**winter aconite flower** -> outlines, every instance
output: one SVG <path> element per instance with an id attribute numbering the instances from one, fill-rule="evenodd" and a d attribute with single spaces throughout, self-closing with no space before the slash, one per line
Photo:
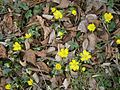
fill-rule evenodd
<path id="1" fill-rule="evenodd" d="M 105 13 L 104 16 L 105 21 L 108 23 L 110 22 L 113 17 L 114 16 L 110 13 Z"/>
<path id="2" fill-rule="evenodd" d="M 56 71 L 57 70 L 61 70 L 61 64 L 57 63 L 55 66 Z"/>
<path id="3" fill-rule="evenodd" d="M 26 32 L 25 37 L 26 39 L 31 38 L 32 34 L 30 33 L 27 34 Z"/>
<path id="4" fill-rule="evenodd" d="M 58 10 L 54 7 L 52 8 L 51 9 L 51 10 L 53 14 L 55 19 L 59 19 L 63 18 L 63 14 Z"/>
<path id="5" fill-rule="evenodd" d="M 92 32 L 95 31 L 96 27 L 93 23 L 91 24 L 90 24 L 87 26 L 88 30 Z"/>
<path id="6" fill-rule="evenodd" d="M 83 73 L 86 69 L 86 67 L 82 67 L 82 71 Z"/>
<path id="7" fill-rule="evenodd" d="M 116 44 L 120 44 L 120 39 L 117 39 L 116 42 Z"/>
<path id="8" fill-rule="evenodd" d="M 68 56 L 69 53 L 67 48 L 65 49 L 61 49 L 58 53 L 59 56 L 63 58 Z"/>
<path id="9" fill-rule="evenodd" d="M 13 45 L 13 49 L 14 51 L 18 51 L 22 49 L 20 44 L 17 42 L 16 41 Z"/>
<path id="10" fill-rule="evenodd" d="M 86 61 L 90 59 L 91 58 L 92 58 L 91 54 L 85 50 L 84 49 L 82 53 L 80 53 L 81 59 L 82 61 Z"/>
<path id="11" fill-rule="evenodd" d="M 73 60 L 69 63 L 70 69 L 75 71 L 79 70 L 79 62 L 75 61 L 77 60 Z"/>
<path id="12" fill-rule="evenodd" d="M 5 89 L 10 90 L 11 89 L 11 85 L 10 84 L 6 84 L 8 85 L 5 85 Z"/>
<path id="13" fill-rule="evenodd" d="M 33 80 L 31 79 L 27 81 L 28 85 L 31 85 L 29 86 L 33 85 Z"/>
<path id="14" fill-rule="evenodd" d="M 63 32 L 59 31 L 58 34 L 58 35 L 62 40 L 62 38 L 64 34 Z"/>
<path id="15" fill-rule="evenodd" d="M 73 8 L 72 13 L 74 16 L 77 14 L 77 11 L 74 9 Z"/>
<path id="16" fill-rule="evenodd" d="M 55 12 L 56 10 L 56 8 L 54 7 L 50 9 L 52 10 L 50 11 Z"/>

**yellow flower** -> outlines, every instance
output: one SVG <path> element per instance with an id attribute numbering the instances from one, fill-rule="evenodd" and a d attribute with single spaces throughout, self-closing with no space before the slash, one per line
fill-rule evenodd
<path id="1" fill-rule="evenodd" d="M 64 34 L 63 32 L 59 31 L 58 33 L 58 37 L 59 35 L 61 39 L 62 38 Z"/>
<path id="2" fill-rule="evenodd" d="M 54 7 L 50 9 L 52 10 L 50 11 L 55 12 L 56 10 L 56 8 Z"/>
<path id="3" fill-rule="evenodd" d="M 56 71 L 57 70 L 61 70 L 61 64 L 57 63 L 55 66 Z"/>
<path id="4" fill-rule="evenodd" d="M 91 55 L 91 54 L 85 50 L 83 50 L 83 53 L 80 53 L 81 59 L 83 61 L 88 60 L 93 57 Z"/>
<path id="5" fill-rule="evenodd" d="M 117 39 L 116 42 L 116 44 L 120 44 L 120 39 Z"/>
<path id="6" fill-rule="evenodd" d="M 16 41 L 13 45 L 13 49 L 14 51 L 18 51 L 22 49 L 20 44 L 17 42 Z"/>
<path id="7" fill-rule="evenodd" d="M 73 15 L 75 16 L 77 13 L 77 11 L 73 9 L 72 12 Z"/>
<path id="8" fill-rule="evenodd" d="M 63 18 L 63 17 L 62 13 L 58 10 L 56 10 L 53 14 L 55 19 L 59 19 Z"/>
<path id="9" fill-rule="evenodd" d="M 96 28 L 97 27 L 93 24 L 89 24 L 87 27 L 89 31 L 93 32 Z"/>
<path id="10" fill-rule="evenodd" d="M 110 13 L 105 13 L 104 16 L 105 21 L 109 23 L 113 17 L 114 16 Z"/>
<path id="11" fill-rule="evenodd" d="M 25 37 L 26 39 L 31 38 L 32 34 L 31 33 L 27 34 L 26 32 Z"/>
<path id="12" fill-rule="evenodd" d="M 10 84 L 6 84 L 8 85 L 5 85 L 5 89 L 10 90 L 11 89 L 11 85 Z"/>
<path id="13" fill-rule="evenodd" d="M 82 67 L 82 71 L 83 73 L 86 69 L 86 67 Z"/>
<path id="14" fill-rule="evenodd" d="M 59 56 L 63 58 L 68 56 L 69 53 L 67 48 L 65 49 L 61 49 L 58 53 Z"/>
<path id="15" fill-rule="evenodd" d="M 73 71 L 79 70 L 79 62 L 75 61 L 77 60 L 72 60 L 69 64 L 71 70 L 75 70 Z"/>
<path id="16" fill-rule="evenodd" d="M 28 85 L 31 85 L 29 86 L 33 85 L 33 80 L 31 79 L 27 81 Z"/>

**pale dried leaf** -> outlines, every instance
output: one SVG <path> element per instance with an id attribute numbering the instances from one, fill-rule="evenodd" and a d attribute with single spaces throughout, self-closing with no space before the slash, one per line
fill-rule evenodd
<path id="1" fill-rule="evenodd" d="M 35 65 L 36 61 L 36 59 L 35 52 L 33 50 L 29 49 L 30 50 L 25 51 L 25 55 L 23 56 L 23 60 L 28 61 L 26 62 L 30 62 L 30 63 Z"/>
<path id="2" fill-rule="evenodd" d="M 50 71 L 50 69 L 44 62 L 40 61 L 36 63 L 36 64 L 41 71 L 42 69 L 42 73 L 43 72 L 49 73 Z"/>
<path id="3" fill-rule="evenodd" d="M 87 32 L 87 28 L 86 28 L 88 24 L 87 21 L 88 20 L 82 20 L 79 24 L 77 29 L 81 31 L 82 32 L 86 33 Z"/>
<path id="4" fill-rule="evenodd" d="M 63 85 L 65 88 L 65 90 L 67 89 L 70 83 L 66 78 L 63 83 Z"/>
<path id="5" fill-rule="evenodd" d="M 6 58 L 7 57 L 6 52 L 6 51 L 5 47 L 1 44 L 0 45 L 0 58 Z"/>
<path id="6" fill-rule="evenodd" d="M 58 55 L 56 53 L 55 60 L 57 61 L 61 61 L 63 59 Z"/>
<path id="7" fill-rule="evenodd" d="M 25 43 L 25 46 L 26 50 L 30 49 L 30 44 L 27 39 L 26 39 L 24 43 Z"/>
<path id="8" fill-rule="evenodd" d="M 36 16 L 40 24 L 43 29 L 44 33 L 44 39 L 46 39 L 50 33 L 51 31 L 52 30 L 48 27 L 44 25 L 44 21 L 45 21 L 42 17 L 37 15 L 38 16 Z"/>
<path id="9" fill-rule="evenodd" d="M 93 33 L 89 35 L 88 34 L 89 44 L 87 49 L 90 51 L 93 51 L 95 49 L 96 41 L 96 37 L 94 33 Z"/>
<path id="10" fill-rule="evenodd" d="M 20 59 L 19 63 L 24 67 L 27 65 L 26 61 L 23 61 L 23 63 Z"/>
<path id="11" fill-rule="evenodd" d="M 85 39 L 82 44 L 83 51 L 84 50 L 86 50 L 88 46 L 89 42 L 88 43 L 88 39 Z"/>
<path id="12" fill-rule="evenodd" d="M 89 83 L 91 90 L 97 90 L 97 83 L 95 79 L 94 78 L 90 78 L 89 81 Z"/>
<path id="13" fill-rule="evenodd" d="M 55 47 L 49 47 L 47 51 L 47 53 L 51 53 L 51 52 L 55 51 Z"/>
<path id="14" fill-rule="evenodd" d="M 38 56 L 42 57 L 46 57 L 46 50 L 41 50 L 43 51 L 37 51 L 35 54 Z"/>
<path id="15" fill-rule="evenodd" d="M 50 35 L 48 43 L 52 43 L 52 42 L 55 38 L 55 31 L 53 29 Z"/>
<path id="16" fill-rule="evenodd" d="M 53 19 L 53 15 L 48 15 L 44 14 L 42 15 L 45 19 L 49 20 Z"/>
<path id="17" fill-rule="evenodd" d="M 39 78 L 37 74 L 38 73 L 34 73 L 32 76 L 34 79 L 37 84 L 39 82 Z"/>
<path id="18" fill-rule="evenodd" d="M 93 22 L 92 21 L 97 19 L 98 18 L 96 14 L 88 14 L 87 13 L 86 18 L 89 22 Z"/>
<path id="19" fill-rule="evenodd" d="M 69 0 L 61 0 L 60 4 L 56 7 L 63 8 L 67 8 L 68 7 L 70 3 Z"/>

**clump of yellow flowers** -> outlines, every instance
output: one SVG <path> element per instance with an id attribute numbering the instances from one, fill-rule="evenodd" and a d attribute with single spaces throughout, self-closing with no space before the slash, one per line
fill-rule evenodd
<path id="1" fill-rule="evenodd" d="M 75 71 L 79 70 L 79 62 L 75 61 L 77 60 L 73 60 L 69 63 L 70 69 Z"/>
<path id="2" fill-rule="evenodd" d="M 27 34 L 26 32 L 25 37 L 27 39 L 31 38 L 32 34 L 30 33 Z"/>
<path id="3" fill-rule="evenodd" d="M 81 59 L 82 61 L 86 61 L 90 59 L 91 58 L 92 58 L 91 54 L 87 51 L 85 50 L 84 49 L 82 53 L 80 53 Z"/>
<path id="4" fill-rule="evenodd" d="M 59 56 L 63 58 L 67 57 L 69 53 L 68 48 L 64 49 L 61 49 L 58 53 Z"/>
<path id="5" fill-rule="evenodd" d="M 50 10 L 53 12 L 54 18 L 58 20 L 58 19 L 62 19 L 63 18 L 63 14 L 58 10 L 54 7 Z"/>
<path id="6" fill-rule="evenodd" d="M 88 30 L 92 32 L 95 31 L 96 27 L 95 24 L 91 23 L 93 24 L 89 24 L 87 27 Z"/>
<path id="7" fill-rule="evenodd" d="M 110 13 L 105 13 L 104 16 L 105 21 L 108 23 L 110 22 L 113 17 L 114 16 Z"/>
<path id="8" fill-rule="evenodd" d="M 29 86 L 33 85 L 33 80 L 31 79 L 27 81 L 27 82 Z"/>
<path id="9" fill-rule="evenodd" d="M 56 71 L 57 70 L 61 70 L 61 66 L 62 68 L 61 64 L 57 63 L 55 66 Z"/>
<path id="10" fill-rule="evenodd" d="M 17 42 L 16 41 L 13 45 L 13 49 L 14 51 L 18 51 L 22 49 L 21 45 Z"/>
<path id="11" fill-rule="evenodd" d="M 10 90 L 11 88 L 11 84 L 7 84 L 6 86 L 5 84 L 5 89 Z"/>
<path id="12" fill-rule="evenodd" d="M 77 13 L 77 12 L 74 8 L 71 13 L 75 16 Z"/>
<path id="13" fill-rule="evenodd" d="M 116 42 L 116 44 L 120 44 L 120 39 L 117 39 Z"/>

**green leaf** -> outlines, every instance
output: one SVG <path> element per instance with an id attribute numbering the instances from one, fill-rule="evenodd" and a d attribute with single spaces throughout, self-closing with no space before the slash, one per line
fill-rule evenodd
<path id="1" fill-rule="evenodd" d="M 32 10 L 28 10 L 25 15 L 25 18 L 28 19 L 31 17 L 32 17 Z"/>
<path id="2" fill-rule="evenodd" d="M 117 24 L 113 21 L 112 20 L 110 24 L 108 24 L 109 28 L 109 32 L 111 32 L 115 29 L 116 25 Z"/>
<path id="3" fill-rule="evenodd" d="M 23 9 L 24 10 L 28 10 L 29 8 L 27 4 L 23 2 L 19 4 L 21 5 L 19 7 Z"/>

